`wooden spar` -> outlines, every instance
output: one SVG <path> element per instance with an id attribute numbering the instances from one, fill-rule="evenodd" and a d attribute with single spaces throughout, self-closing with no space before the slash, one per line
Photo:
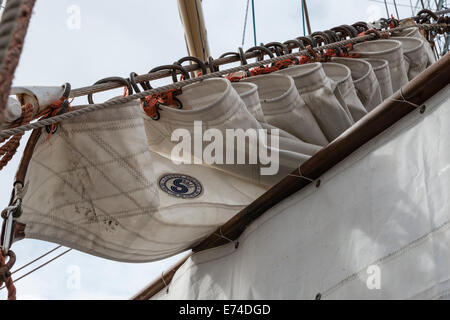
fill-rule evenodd
<path id="1" fill-rule="evenodd" d="M 181 20 L 185 30 L 185 38 L 189 55 L 196 57 L 203 61 L 208 61 L 210 54 L 207 38 L 207 34 L 205 24 L 202 7 L 201 0 L 178 0 L 178 4 Z"/>
<path id="2" fill-rule="evenodd" d="M 304 176 L 313 179 L 318 179 L 325 173 L 350 155 L 366 143 L 380 134 L 410 113 L 418 109 L 412 104 L 420 106 L 450 83 L 450 53 L 447 53 L 443 58 L 434 64 L 380 105 L 341 136 L 327 146 L 301 166 L 300 170 Z M 209 237 L 193 248 L 194 253 L 217 247 L 229 243 L 227 239 L 236 240 L 250 224 L 270 209 L 288 197 L 308 186 L 311 182 L 296 177 L 300 171 L 296 170 L 292 176 L 288 176 L 262 196 L 247 207 Z M 149 299 L 168 284 L 167 278 L 164 283 L 162 279 L 158 279 L 137 295 L 134 299 Z M 185 262 L 187 257 L 168 272 L 174 275 L 176 267 L 180 268 Z M 223 238 L 216 236 L 222 234 Z"/>
<path id="3" fill-rule="evenodd" d="M 157 279 L 151 284 L 146 288 L 130 299 L 132 300 L 148 300 L 166 287 L 172 280 L 175 274 L 180 267 L 191 257 L 192 253 L 190 253 L 173 266 L 167 271 L 161 275 L 161 277 Z"/>

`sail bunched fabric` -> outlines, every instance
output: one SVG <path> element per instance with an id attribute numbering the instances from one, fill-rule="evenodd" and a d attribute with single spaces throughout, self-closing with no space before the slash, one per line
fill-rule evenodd
<path id="1" fill-rule="evenodd" d="M 276 131 L 279 136 L 279 150 L 282 150 L 290 152 L 294 152 L 311 156 L 315 154 L 323 148 L 320 146 L 304 142 L 300 139 L 280 128 L 267 123 L 264 117 L 258 93 L 258 86 L 252 83 L 244 82 L 231 83 L 233 87 L 240 96 L 251 113 L 255 113 L 261 120 L 258 121 L 262 128 L 266 130 L 271 134 Z M 302 131 L 306 131 L 304 127 Z M 260 118 L 261 114 L 263 118 Z"/>
<path id="2" fill-rule="evenodd" d="M 388 61 L 383 59 L 365 58 L 364 60 L 370 63 L 372 67 L 378 82 L 380 89 L 383 101 L 388 98 L 394 93 L 393 90 L 391 77 L 389 67 Z"/>
<path id="3" fill-rule="evenodd" d="M 390 38 L 401 42 L 404 50 L 405 64 L 407 71 L 409 80 L 413 79 L 427 68 L 428 59 L 425 47 L 425 43 L 419 39 L 414 38 L 402 37 L 394 37 Z"/>
<path id="4" fill-rule="evenodd" d="M 148 142 L 150 149 L 168 159 L 185 162 L 187 160 L 192 163 L 198 160 L 205 152 L 208 144 L 203 144 L 202 148 L 198 154 L 195 153 L 194 141 L 189 142 L 191 153 L 187 155 L 187 159 L 183 155 L 173 154 L 174 147 L 178 142 L 172 141 L 171 136 L 175 130 L 182 130 L 191 137 L 195 137 L 196 133 L 195 122 L 200 122 L 201 129 L 205 131 L 213 129 L 223 137 L 227 137 L 227 131 L 236 129 L 246 133 L 248 129 L 254 132 L 264 129 L 260 123 L 251 115 L 244 102 L 228 80 L 222 78 L 206 79 L 200 83 L 187 86 L 183 88 L 183 93 L 177 97 L 181 102 L 184 108 L 180 109 L 164 106 L 160 107 L 161 120 L 156 121 L 143 113 Z M 223 155 L 229 156 L 231 151 L 235 158 L 232 165 L 227 162 L 210 164 L 211 167 L 248 180 L 252 183 L 266 187 L 270 187 L 292 172 L 300 164 L 308 160 L 310 155 L 280 149 L 270 144 L 272 140 L 269 134 L 266 140 L 258 136 L 257 139 L 250 139 L 244 151 L 247 160 L 254 150 L 258 151 L 261 144 L 267 148 L 270 154 L 273 150 L 279 151 L 279 160 L 275 160 L 279 168 L 278 174 L 270 175 L 262 175 L 261 171 L 265 166 L 259 158 L 253 163 L 238 164 L 236 157 L 240 147 L 233 143 L 232 150 L 229 150 L 224 142 L 219 148 L 223 148 Z"/>
<path id="5" fill-rule="evenodd" d="M 400 41 L 389 40 L 394 50 L 383 50 L 387 45 L 383 42 L 371 51 L 382 53 L 362 59 L 334 58 L 332 63 L 314 63 L 290 67 L 272 74 L 252 77 L 235 84 L 221 78 L 210 79 L 184 87 L 178 98 L 183 105 L 182 109 L 160 105 L 160 120 L 147 116 L 138 101 L 91 113 L 60 123 L 52 134 L 43 129 L 34 150 L 24 183 L 23 214 L 17 222 L 25 224 L 25 237 L 55 242 L 94 255 L 118 261 L 133 262 L 148 262 L 164 259 L 191 248 L 267 191 L 270 187 L 295 170 L 324 146 L 340 136 L 358 120 L 354 111 L 364 105 L 368 112 L 386 97 L 393 88 L 391 54 L 395 52 L 395 65 L 404 58 L 403 45 Z M 261 175 L 262 164 L 234 165 L 184 164 L 174 163 L 172 152 L 176 142 L 170 140 L 174 130 L 183 129 L 194 137 L 195 133 L 193 125 L 194 121 L 202 121 L 202 130 L 215 129 L 222 133 L 228 129 L 265 129 L 268 133 L 267 149 L 280 153 L 280 171 L 274 176 Z M 45 105 L 61 98 L 64 87 L 54 87 L 48 100 L 36 90 L 24 90 L 18 101 L 36 104 L 35 112 L 42 111 Z M 279 133 L 279 146 L 271 146 L 271 135 Z M 11 101 L 11 121 L 18 106 L 16 101 Z M 367 92 L 374 99 L 365 100 L 359 91 Z M 251 154 L 251 147 L 246 147 L 246 155 Z M 368 108 L 363 104 L 373 100 Z"/>
<path id="6" fill-rule="evenodd" d="M 328 141 L 331 142 L 354 124 L 353 120 L 339 100 L 340 95 L 336 82 L 327 77 L 320 63 L 313 63 L 287 68 L 276 72 L 276 74 L 281 74 L 288 75 L 292 77 L 300 95 L 303 99 L 306 105 L 314 116 L 316 120 Z"/>
<path id="7" fill-rule="evenodd" d="M 294 79 L 289 76 L 278 74 L 270 74 L 268 75 L 256 76 L 241 80 L 241 83 L 254 84 L 257 88 L 258 102 L 261 107 L 265 119 L 268 123 L 289 133 L 298 139 L 312 145 L 320 146 L 324 146 L 328 144 L 328 140 L 319 126 L 313 115 L 296 88 Z"/>
<path id="8" fill-rule="evenodd" d="M 368 112 L 372 111 L 375 108 L 383 101 L 380 86 L 377 79 L 372 67 L 370 63 L 362 59 L 342 58 L 332 58 L 332 62 L 333 62 L 347 66 L 351 71 L 353 82 L 357 92 L 358 97 Z"/>
<path id="9" fill-rule="evenodd" d="M 335 63 L 329 62 L 331 63 L 323 63 L 322 65 L 327 76 L 337 82 L 339 91 L 341 96 L 343 100 L 343 105 L 347 105 L 346 106 L 354 122 L 358 121 L 362 118 L 368 113 L 364 105 L 359 98 L 353 81 L 351 70 L 346 66 L 342 64 Z"/>
<path id="10" fill-rule="evenodd" d="M 58 243 L 96 256 L 124 262 L 146 262 L 158 260 L 180 253 L 212 232 L 216 227 L 229 219 L 237 212 L 263 193 L 266 189 L 212 169 L 210 174 L 197 166 L 179 166 L 153 152 L 149 149 L 138 101 L 111 108 L 107 112 L 97 111 L 64 122 L 50 138 L 45 134 L 41 134 L 30 162 L 24 186 L 23 213 L 18 222 L 25 224 L 25 237 Z M 177 197 L 176 186 L 189 189 L 183 194 L 191 196 Z"/>
<path id="11" fill-rule="evenodd" d="M 355 44 L 353 48 L 355 53 L 357 53 L 363 58 L 374 58 L 388 60 L 390 70 L 393 90 L 394 92 L 398 90 L 409 81 L 405 63 L 405 59 L 403 54 L 404 50 L 401 42 L 396 40 L 377 40 L 373 41 Z"/>
<path id="12" fill-rule="evenodd" d="M 394 35 L 396 37 L 404 37 L 413 38 L 421 40 L 424 44 L 424 48 L 426 52 L 426 55 L 428 59 L 427 67 L 431 66 L 432 64 L 436 62 L 436 58 L 430 45 L 426 39 L 421 33 L 419 29 L 416 27 L 411 27 L 413 28 L 409 28 L 402 30 L 404 31 L 395 32 Z"/>

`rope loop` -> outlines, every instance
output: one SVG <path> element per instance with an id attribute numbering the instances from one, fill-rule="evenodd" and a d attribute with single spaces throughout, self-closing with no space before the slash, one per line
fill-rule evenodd
<path id="1" fill-rule="evenodd" d="M 9 250 L 7 255 L 5 257 L 3 254 L 0 249 L 0 288 L 5 282 L 5 287 L 7 288 L 8 294 L 8 300 L 16 300 L 16 289 L 14 285 L 14 283 L 11 277 L 11 270 L 14 265 L 16 261 L 16 257 L 13 251 Z M 5 262 L 6 257 L 9 257 L 8 262 Z"/>
<path id="2" fill-rule="evenodd" d="M 142 98 L 140 103 L 141 107 L 147 116 L 151 118 L 156 121 L 160 119 L 160 115 L 159 110 L 160 105 L 163 105 L 171 107 L 176 107 L 179 109 L 183 108 L 182 102 L 175 97 L 183 92 L 181 89 L 173 89 L 164 92 L 148 96 Z"/>

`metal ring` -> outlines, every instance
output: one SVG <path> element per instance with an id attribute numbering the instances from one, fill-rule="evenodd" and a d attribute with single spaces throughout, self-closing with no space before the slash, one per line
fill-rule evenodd
<path id="1" fill-rule="evenodd" d="M 326 33 L 322 32 L 315 32 L 310 35 L 315 39 L 316 39 L 318 45 L 322 43 L 326 45 L 331 43 L 331 40 Z M 320 40 L 322 42 L 319 42 Z M 317 41 L 318 39 L 319 41 Z"/>
<path id="2" fill-rule="evenodd" d="M 207 73 L 207 69 L 206 65 L 203 61 L 196 57 L 190 56 L 186 56 L 186 57 L 179 59 L 175 64 L 182 66 L 183 63 L 189 61 L 191 62 L 195 62 L 202 71 L 202 75 L 206 75 Z"/>
<path id="3" fill-rule="evenodd" d="M 211 73 L 214 73 L 219 71 L 219 67 L 215 65 L 213 57 L 209 56 L 208 59 L 208 67 Z"/>
<path id="4" fill-rule="evenodd" d="M 295 39 L 301 42 L 305 45 L 305 47 L 309 45 L 309 46 L 313 47 L 313 48 L 317 46 L 316 40 L 313 37 L 309 36 L 300 36 L 302 37 L 298 37 Z"/>
<path id="5" fill-rule="evenodd" d="M 287 46 L 288 53 L 292 53 L 292 48 L 288 47 L 291 45 L 294 45 L 295 47 L 293 48 L 299 48 L 299 51 L 304 50 L 306 50 L 306 48 L 303 42 L 300 41 L 295 39 L 291 39 L 293 40 L 288 40 L 283 43 Z"/>
<path id="6" fill-rule="evenodd" d="M 189 74 L 182 66 L 175 64 L 171 65 L 164 65 L 156 67 L 149 71 L 149 73 L 152 73 L 164 70 L 171 70 L 172 72 L 172 79 L 174 83 L 178 82 L 176 70 L 180 71 L 185 77 L 185 79 L 189 80 L 190 79 L 190 75 Z"/>
<path id="7" fill-rule="evenodd" d="M 260 55 L 257 58 L 258 61 L 263 61 L 264 59 L 264 51 L 270 58 L 274 58 L 274 55 L 271 50 L 263 46 L 254 46 L 246 51 L 245 53 L 249 53 L 257 51 L 259 51 Z"/>
<path id="8" fill-rule="evenodd" d="M 348 37 L 352 38 L 352 32 L 347 28 L 343 26 L 340 26 L 330 29 L 335 32 L 339 35 L 340 33 L 340 40 L 344 40 Z"/>
<path id="9" fill-rule="evenodd" d="M 238 47 L 238 53 L 241 63 L 241 65 L 248 65 L 248 60 L 247 62 L 246 54 L 244 52 L 242 47 Z M 250 71 L 248 70 L 246 70 L 246 73 L 247 77 L 250 77 L 251 75 Z"/>
<path id="10" fill-rule="evenodd" d="M 272 48 L 274 48 L 275 54 L 279 57 L 284 55 L 288 53 L 290 53 L 288 48 L 287 45 L 279 42 L 271 42 L 266 44 L 263 46 L 269 49 Z M 281 52 L 280 50 L 281 48 Z"/>
<path id="11" fill-rule="evenodd" d="M 106 83 L 111 82 L 117 82 L 122 84 L 128 88 L 129 92 L 129 94 L 133 94 L 133 88 L 132 88 L 130 83 L 127 79 L 120 77 L 109 77 L 100 80 L 95 83 L 94 84 L 94 85 Z M 93 94 L 92 93 L 88 95 L 88 100 L 89 104 L 94 104 L 93 98 Z"/>
<path id="12" fill-rule="evenodd" d="M 330 30 L 326 30 L 323 32 L 327 35 L 331 42 L 339 42 L 340 40 L 338 36 L 335 31 Z"/>
<path id="13" fill-rule="evenodd" d="M 71 84 L 69 83 L 65 83 L 64 86 L 65 87 L 64 90 L 62 97 L 66 99 L 68 99 L 70 97 L 71 89 Z"/>
<path id="14" fill-rule="evenodd" d="M 419 11 L 416 17 L 415 21 L 418 23 L 426 23 L 431 21 L 431 17 L 432 18 L 436 21 L 438 20 L 438 16 L 433 12 L 427 9 L 422 9 L 424 10 Z"/>
<path id="15" fill-rule="evenodd" d="M 131 72 L 130 75 L 130 83 L 133 88 L 135 93 L 140 93 L 141 91 L 138 86 L 136 79 L 136 78 L 138 75 L 137 73 L 133 72 Z M 141 85 L 145 91 L 147 90 L 151 90 L 146 88 L 144 83 L 141 83 Z"/>
<path id="16" fill-rule="evenodd" d="M 370 29 L 367 23 L 365 22 L 360 21 L 355 23 L 352 26 L 360 32 L 360 33 L 366 31 Z"/>
<path id="17" fill-rule="evenodd" d="M 239 57 L 241 61 L 241 65 L 247 65 L 248 63 L 247 59 L 242 47 L 239 47 L 238 50 Z"/>
<path id="18" fill-rule="evenodd" d="M 351 34 L 351 38 L 353 38 L 357 37 L 359 32 L 358 31 L 356 28 L 350 25 L 348 25 L 345 24 L 341 26 L 349 30 L 350 34 Z"/>

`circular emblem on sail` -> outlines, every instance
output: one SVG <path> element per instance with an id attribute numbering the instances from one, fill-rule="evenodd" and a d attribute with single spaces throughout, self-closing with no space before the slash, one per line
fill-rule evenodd
<path id="1" fill-rule="evenodd" d="M 190 176 L 181 174 L 169 174 L 161 177 L 159 181 L 159 187 L 165 192 L 170 195 L 178 198 L 187 199 L 193 199 L 199 197 L 203 191 L 203 187 L 201 183 L 196 179 Z"/>

